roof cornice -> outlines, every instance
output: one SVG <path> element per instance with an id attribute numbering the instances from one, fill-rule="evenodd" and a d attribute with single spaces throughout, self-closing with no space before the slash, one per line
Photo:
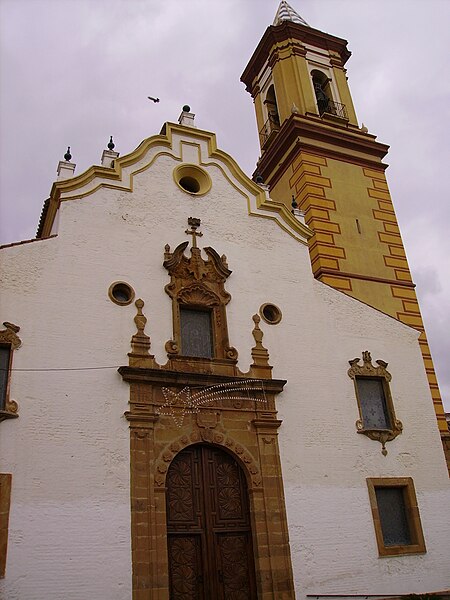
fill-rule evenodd
<path id="1" fill-rule="evenodd" d="M 307 44 L 337 53 L 340 57 L 342 67 L 352 54 L 347 48 L 347 40 L 322 32 L 309 26 L 303 25 L 289 21 L 284 21 L 282 24 L 268 27 L 243 72 L 241 76 L 241 80 L 246 86 L 247 91 L 251 93 L 254 81 L 267 61 L 271 52 L 273 47 L 278 43 L 289 42 L 299 42 L 303 44 Z"/>
<path id="2" fill-rule="evenodd" d="M 153 136 L 144 140 L 134 151 L 115 160 L 113 168 L 98 166 L 92 166 L 83 173 L 70 179 L 55 182 L 52 187 L 49 199 L 45 202 L 37 234 L 37 238 L 45 238 L 51 235 L 54 221 L 61 202 L 71 201 L 90 195 L 101 187 L 115 188 L 132 192 L 134 176 L 149 166 L 148 164 L 124 173 L 124 168 L 138 163 L 147 153 L 152 148 L 159 146 L 160 150 L 156 155 L 171 153 L 174 135 L 194 137 L 204 141 L 207 145 L 209 158 L 216 159 L 224 164 L 235 179 L 255 201 L 254 209 L 248 202 L 248 211 L 251 215 L 275 220 L 280 227 L 304 245 L 313 233 L 306 225 L 294 217 L 284 204 L 268 198 L 266 191 L 258 185 L 244 173 L 235 160 L 227 153 L 217 148 L 216 137 L 214 133 L 199 129 L 168 122 L 164 125 L 162 134 Z M 97 178 L 93 185 L 87 185 Z M 224 169 L 223 174 L 228 177 Z"/>

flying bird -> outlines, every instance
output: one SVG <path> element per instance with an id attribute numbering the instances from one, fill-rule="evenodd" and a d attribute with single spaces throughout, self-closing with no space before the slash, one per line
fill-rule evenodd
<path id="1" fill-rule="evenodd" d="M 153 101 L 155 103 L 159 103 L 160 101 L 160 99 L 158 98 L 150 97 L 149 95 L 148 99 Z"/>

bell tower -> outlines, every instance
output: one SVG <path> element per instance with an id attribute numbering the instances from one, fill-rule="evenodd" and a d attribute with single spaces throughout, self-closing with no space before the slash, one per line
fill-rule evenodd
<path id="1" fill-rule="evenodd" d="M 364 126 L 359 126 L 347 81 L 345 65 L 351 54 L 345 40 L 312 28 L 286 1 L 281 0 L 273 25 L 268 27 L 241 76 L 241 80 L 254 101 L 261 151 L 256 173 L 269 188 L 272 199 L 301 209 L 305 214 L 305 220 L 314 233 L 309 242 L 311 265 L 316 278 L 388 314 L 421 332 L 419 340 L 442 440 L 450 469 L 450 438 L 431 356 L 400 232 L 385 176 L 387 165 L 383 161 L 389 147 L 379 142 Z"/>

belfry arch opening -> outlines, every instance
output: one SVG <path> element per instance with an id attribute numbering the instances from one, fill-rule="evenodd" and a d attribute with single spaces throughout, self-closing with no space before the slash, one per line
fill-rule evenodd
<path id="1" fill-rule="evenodd" d="M 272 83 L 267 91 L 265 102 L 266 107 L 269 121 L 275 126 L 278 127 L 280 126 L 280 120 L 277 103 L 274 85 Z"/>
<path id="2" fill-rule="evenodd" d="M 319 113 L 321 115 L 326 112 L 331 112 L 331 108 L 334 104 L 333 96 L 331 91 L 330 80 L 322 71 L 314 70 L 311 73 L 312 81 Z"/>
<path id="3" fill-rule="evenodd" d="M 176 455 L 167 472 L 166 485 L 167 546 L 168 550 L 170 600 L 179 600 L 189 597 L 205 600 L 212 598 L 244 597 L 250 600 L 256 600 L 256 592 L 249 496 L 244 470 L 231 454 L 219 447 L 205 444 L 197 444 L 186 448 Z"/>
<path id="4" fill-rule="evenodd" d="M 274 85 L 272 83 L 267 90 L 264 102 L 266 117 L 265 123 L 259 133 L 260 137 L 261 148 L 264 148 L 269 142 L 280 128 L 280 119 Z"/>

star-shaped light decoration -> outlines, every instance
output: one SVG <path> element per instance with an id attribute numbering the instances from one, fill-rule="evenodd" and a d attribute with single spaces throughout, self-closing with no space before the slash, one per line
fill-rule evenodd
<path id="1" fill-rule="evenodd" d="M 166 402 L 160 406 L 159 414 L 171 416 L 178 427 L 182 427 L 186 414 L 197 414 L 201 407 L 210 403 L 226 400 L 240 400 L 238 401 L 251 400 L 257 402 L 266 402 L 264 386 L 263 381 L 259 380 L 249 379 L 238 383 L 234 382 L 225 383 L 207 387 L 198 392 L 194 392 L 187 386 L 177 392 L 165 387 L 161 388 Z M 262 393 L 262 397 L 255 397 L 254 392 Z"/>

